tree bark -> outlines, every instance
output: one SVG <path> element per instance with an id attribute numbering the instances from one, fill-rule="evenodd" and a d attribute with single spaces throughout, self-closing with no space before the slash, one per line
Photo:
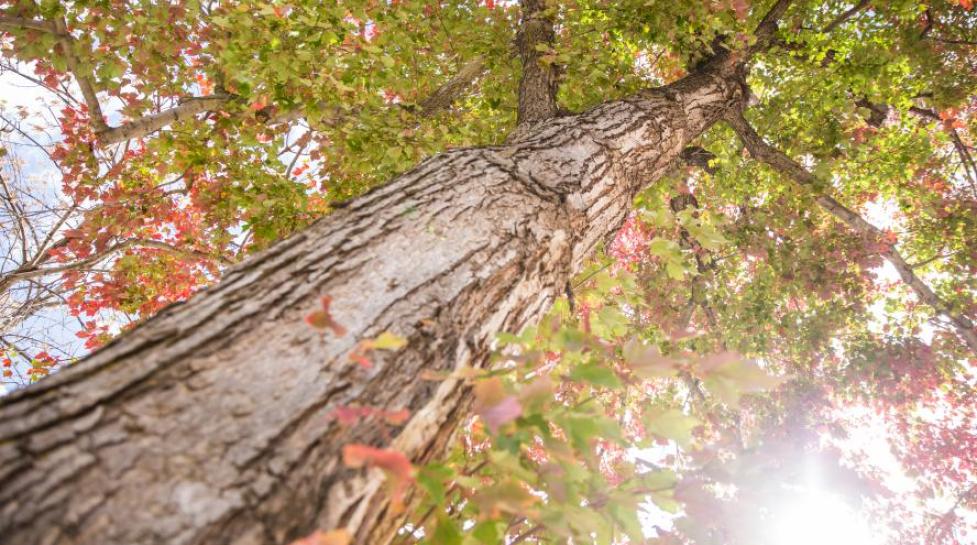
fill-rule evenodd
<path id="1" fill-rule="evenodd" d="M 398 449 L 419 464 L 441 454 L 469 407 L 468 389 L 457 380 L 419 381 L 420 372 L 488 366 L 494 337 L 500 331 L 516 331 L 540 318 L 592 251 L 618 229 L 638 191 L 664 174 L 686 145 L 743 99 L 732 59 L 722 55 L 700 71 L 672 85 L 601 105 L 583 114 L 547 119 L 505 146 L 447 151 L 330 214 L 303 232 L 229 270 L 220 284 L 168 309 L 73 367 L 2 400 L 0 409 L 0 544 L 122 544 L 285 543 L 318 528 L 349 528 L 358 543 L 387 544 L 403 521 L 388 510 L 380 473 L 343 468 L 339 453 L 346 443 L 365 443 Z M 374 426 L 343 427 L 326 416 L 335 407 L 357 404 L 390 409 L 410 408 L 412 418 L 389 438 Z M 374 367 L 365 370 L 349 360 L 358 342 L 388 330 L 409 341 L 397 352 L 370 352 Z M 331 296 L 331 316 L 349 332 L 341 338 L 303 323 L 323 295 Z"/>

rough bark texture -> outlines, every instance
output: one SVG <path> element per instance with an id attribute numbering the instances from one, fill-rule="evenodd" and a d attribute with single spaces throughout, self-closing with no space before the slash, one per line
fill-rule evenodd
<path id="1" fill-rule="evenodd" d="M 546 53 L 537 47 L 552 47 L 555 40 L 554 24 L 551 15 L 547 13 L 546 0 L 521 0 L 522 22 L 517 38 L 519 53 L 522 63 L 522 74 L 519 87 L 517 119 L 519 125 L 530 125 L 556 116 L 559 110 L 556 98 L 559 86 L 559 66 L 553 62 L 546 63 L 542 60 Z"/>
<path id="2" fill-rule="evenodd" d="M 346 470 L 338 457 L 342 445 L 353 442 L 389 446 L 420 462 L 440 454 L 468 407 L 468 390 L 456 380 L 419 381 L 421 371 L 487 366 L 495 333 L 518 330 L 543 314 L 592 250 L 620 226 L 637 191 L 663 175 L 688 143 L 743 99 L 729 60 L 720 60 L 673 85 L 600 106 L 582 114 L 549 119 L 504 147 L 454 150 L 435 157 L 228 272 L 220 284 L 159 315 L 77 365 L 0 401 L 0 544 L 283 544 L 316 528 L 348 527 L 358 543 L 387 544 L 401 521 L 388 512 L 379 472 Z M 353 404 L 411 410 L 413 416 L 388 442 L 374 426 L 343 428 L 326 416 L 332 408 Z M 410 340 L 400 351 L 371 353 L 375 367 L 366 371 L 348 360 L 357 342 L 388 330 Z M 314 330 L 302 321 L 324 294 L 332 297 L 332 316 L 349 331 L 343 338 Z"/>

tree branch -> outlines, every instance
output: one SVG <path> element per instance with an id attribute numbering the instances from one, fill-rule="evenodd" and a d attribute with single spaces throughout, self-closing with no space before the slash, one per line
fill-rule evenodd
<path id="1" fill-rule="evenodd" d="M 521 0 L 522 23 L 517 36 L 518 51 L 522 64 L 522 76 L 519 83 L 517 125 L 531 125 L 558 115 L 559 110 L 556 98 L 559 84 L 560 68 L 557 63 L 544 61 L 547 49 L 552 47 L 556 38 L 552 16 L 547 11 L 546 0 Z"/>
<path id="2" fill-rule="evenodd" d="M 471 85 L 485 70 L 485 62 L 483 56 L 479 56 L 463 66 L 455 76 L 440 86 L 433 92 L 419 103 L 421 116 L 429 117 L 441 111 L 449 108 Z"/>
<path id="3" fill-rule="evenodd" d="M 29 263 L 0 277 L 0 293 L 5 292 L 14 282 L 48 275 L 83 269 L 126 249 L 134 247 L 152 248 L 166 251 L 182 257 L 196 259 L 214 259 L 215 256 L 201 251 L 189 249 L 182 249 L 164 242 L 146 239 L 126 239 L 96 254 L 80 260 L 51 267 L 39 267 Z M 221 256 L 216 258 L 227 266 L 234 263 Z"/>
<path id="4" fill-rule="evenodd" d="M 137 138 L 142 138 L 164 128 L 177 121 L 216 109 L 233 99 L 233 94 L 215 94 L 209 96 L 189 98 L 176 107 L 132 121 L 121 126 L 107 129 L 99 135 L 99 145 L 106 146 Z M 449 107 L 484 71 L 484 58 L 479 56 L 463 66 L 459 73 L 419 103 L 421 116 L 428 117 Z M 272 124 L 291 122 L 302 117 L 304 113 L 300 108 L 268 117 L 268 122 Z M 332 128 L 347 120 L 349 114 L 335 107 L 335 115 L 325 123 Z M 321 109 L 331 108 L 327 103 L 321 103 L 317 106 Z"/>
<path id="5" fill-rule="evenodd" d="M 105 122 L 95 89 L 90 78 L 90 74 L 85 73 L 82 66 L 73 49 L 74 40 L 68 32 L 65 21 L 60 17 L 53 23 L 66 61 L 68 69 L 74 76 L 82 93 L 89 115 L 93 130 L 97 133 L 104 131 L 109 128 Z"/>
<path id="6" fill-rule="evenodd" d="M 203 112 L 209 111 L 217 108 L 230 100 L 231 95 L 217 94 L 203 97 L 194 97 L 186 100 L 177 106 L 124 124 L 118 127 L 108 128 L 98 135 L 100 145 L 105 146 L 137 138 L 142 138 L 171 124 Z"/>
<path id="7" fill-rule="evenodd" d="M 4 28 L 12 30 L 31 30 L 45 32 L 53 34 L 59 34 L 57 27 L 49 21 L 10 16 L 0 15 L 0 28 Z"/>
<path id="8" fill-rule="evenodd" d="M 892 264 L 905 284 L 911 288 L 920 300 L 948 319 L 971 350 L 977 355 L 977 332 L 969 318 L 956 312 L 916 275 L 912 268 L 894 247 L 878 253 Z M 801 185 L 815 185 L 817 178 L 810 172 L 779 150 L 768 144 L 756 132 L 740 112 L 736 112 L 727 117 L 727 121 L 738 135 L 752 156 Z M 816 199 L 819 206 L 841 221 L 853 230 L 868 238 L 879 240 L 883 237 L 883 232 L 856 213 L 829 196 L 821 195 Z"/>
<path id="9" fill-rule="evenodd" d="M 680 153 L 680 157 L 687 165 L 699 168 L 710 174 L 716 174 L 717 168 L 709 164 L 710 161 L 715 159 L 715 155 L 707 150 L 699 146 L 688 146 Z"/>
<path id="10" fill-rule="evenodd" d="M 16 30 L 30 30 L 48 33 L 55 36 L 62 50 L 68 70 L 74 77 L 81 91 L 88 110 L 93 130 L 97 133 L 108 129 L 90 75 L 84 72 L 81 62 L 73 51 L 74 39 L 67 30 L 66 23 L 63 18 L 57 18 L 54 22 L 50 21 L 8 16 L 0 16 L 0 28 L 4 28 Z"/>
<path id="11" fill-rule="evenodd" d="M 779 26 L 779 22 L 791 4 L 791 0 L 778 0 L 764 16 L 754 32 L 756 38 L 756 42 L 748 48 L 746 57 L 749 58 L 759 52 L 766 50 L 772 43 Z"/>
<path id="12" fill-rule="evenodd" d="M 869 5 L 871 0 L 860 0 L 856 5 L 842 13 L 821 30 L 822 33 L 827 34 L 846 22 L 860 11 Z"/>

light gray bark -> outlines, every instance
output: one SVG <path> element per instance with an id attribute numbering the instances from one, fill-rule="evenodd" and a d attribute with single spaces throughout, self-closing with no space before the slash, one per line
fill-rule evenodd
<path id="1" fill-rule="evenodd" d="M 468 409 L 467 387 L 451 379 L 439 383 L 417 380 L 421 371 L 488 366 L 493 338 L 500 331 L 516 331 L 540 318 L 595 247 L 619 229 L 636 192 L 665 173 L 686 145 L 743 98 L 730 61 L 723 57 L 674 85 L 604 104 L 582 114 L 549 119 L 503 147 L 453 150 L 431 158 L 385 186 L 355 200 L 305 230 L 230 270 L 219 284 L 181 305 L 173 306 L 75 366 L 0 402 L 0 544 L 122 544 L 285 543 L 316 528 L 348 527 L 359 543 L 386 544 L 401 521 L 389 513 L 378 473 L 344 469 L 338 454 L 345 443 L 367 443 L 401 450 L 418 463 L 439 455 Z M 332 408 L 353 404 L 411 410 L 412 416 L 389 444 L 374 426 L 343 428 L 326 417 Z M 409 339 L 399 351 L 371 353 L 375 367 L 365 371 L 348 359 L 357 342 L 387 330 Z M 310 328 L 302 320 L 324 294 L 332 297 L 332 316 L 349 331 L 343 338 Z"/>

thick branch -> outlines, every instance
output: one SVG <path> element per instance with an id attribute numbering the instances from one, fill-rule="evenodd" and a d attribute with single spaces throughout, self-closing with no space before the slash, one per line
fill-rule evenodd
<path id="1" fill-rule="evenodd" d="M 49 21 L 10 16 L 0 15 L 0 28 L 15 30 L 32 30 L 54 34 L 59 34 L 58 28 L 54 24 Z"/>
<path id="2" fill-rule="evenodd" d="M 522 75 L 519 86 L 517 125 L 533 124 L 558 115 L 559 110 L 556 98 L 559 82 L 559 66 L 554 62 L 544 60 L 548 49 L 553 47 L 555 40 L 553 17 L 547 12 L 546 0 L 522 0 L 522 22 L 517 38 L 518 49 L 522 64 Z"/>
<path id="3" fill-rule="evenodd" d="M 977 333 L 972 322 L 965 316 L 955 311 L 937 296 L 935 292 L 916 275 L 912 268 L 895 248 L 891 247 L 888 251 L 879 252 L 897 271 L 904 283 L 912 289 L 920 300 L 948 319 L 971 350 L 977 354 Z M 801 185 L 815 185 L 818 179 L 801 165 L 779 150 L 768 144 L 756 132 L 739 111 L 726 119 L 742 140 L 752 156 Z M 881 240 L 884 235 L 882 231 L 830 196 L 822 195 L 817 198 L 817 203 L 826 211 L 863 236 L 875 240 Z"/>
<path id="4" fill-rule="evenodd" d="M 132 139 L 144 137 L 171 124 L 207 111 L 216 109 L 230 100 L 231 95 L 210 95 L 212 96 L 190 98 L 173 108 L 132 121 L 118 127 L 108 128 L 98 135 L 100 145 L 109 145 Z"/>

